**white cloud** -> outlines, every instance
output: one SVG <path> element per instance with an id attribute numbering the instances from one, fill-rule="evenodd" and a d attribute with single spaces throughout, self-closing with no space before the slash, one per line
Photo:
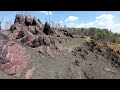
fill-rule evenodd
<path id="1" fill-rule="evenodd" d="M 64 22 L 60 21 L 59 23 L 62 24 Z"/>
<path id="2" fill-rule="evenodd" d="M 78 25 L 75 26 L 80 27 L 86 27 L 86 28 L 90 27 L 103 28 L 101 29 L 105 28 L 103 29 L 108 29 L 114 32 L 118 32 L 119 34 L 120 30 L 120 23 L 115 23 L 114 18 L 116 17 L 111 14 L 103 14 L 99 16 L 97 16 L 95 21 L 86 23 L 82 23 Z"/>
<path id="3" fill-rule="evenodd" d="M 52 15 L 52 12 L 50 11 L 39 11 L 39 13 L 44 13 L 42 14 L 50 15 L 48 14 Z"/>
<path id="4" fill-rule="evenodd" d="M 64 21 L 75 21 L 79 19 L 78 17 L 74 16 L 70 16 Z"/>

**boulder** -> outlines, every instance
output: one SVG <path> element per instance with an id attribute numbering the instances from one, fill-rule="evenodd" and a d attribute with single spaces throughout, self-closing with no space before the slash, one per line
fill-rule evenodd
<path id="1" fill-rule="evenodd" d="M 36 49 L 36 52 L 37 50 L 40 54 L 41 53 L 45 54 L 45 45 L 41 45 L 43 46 L 40 46 L 34 49 Z"/>
<path id="2" fill-rule="evenodd" d="M 35 48 L 41 45 L 38 40 L 38 38 L 35 38 L 31 41 L 30 46 L 34 48 Z"/>
<path id="3" fill-rule="evenodd" d="M 43 39 L 44 45 L 49 46 L 50 44 L 50 39 L 45 35 L 43 35 Z"/>
<path id="4" fill-rule="evenodd" d="M 63 49 L 62 43 L 61 45 L 58 40 L 55 40 L 55 47 L 60 51 L 64 50 Z"/>
<path id="5" fill-rule="evenodd" d="M 46 22 L 44 26 L 43 32 L 47 35 L 51 34 L 50 33 L 50 25 Z"/>
<path id="6" fill-rule="evenodd" d="M 35 35 L 38 33 L 36 30 L 35 26 L 29 26 L 29 30 L 28 28 L 29 32 L 30 32 Z"/>
<path id="7" fill-rule="evenodd" d="M 14 23 L 18 22 L 20 24 L 24 24 L 25 20 L 24 16 L 20 14 L 17 14 L 15 18 L 15 19 Z"/>
<path id="8" fill-rule="evenodd" d="M 50 55 L 49 51 L 52 50 L 53 50 L 54 53 L 54 50 L 57 50 L 62 51 L 63 50 L 63 46 L 62 45 L 67 39 L 67 37 L 72 37 L 72 34 L 68 32 L 69 31 L 63 29 L 63 30 L 55 28 L 51 28 L 49 24 L 46 21 L 45 25 L 42 25 L 41 21 L 38 19 L 34 17 L 33 19 L 31 16 L 25 16 L 25 18 L 21 15 L 17 14 L 19 15 L 16 15 L 15 22 L 11 27 L 10 29 L 15 30 L 12 34 L 12 38 L 18 42 L 19 42 L 23 45 L 29 46 L 33 48 L 37 48 L 39 47 L 41 52 L 42 51 L 45 54 L 45 52 L 49 54 L 50 56 L 54 56 L 52 54 Z M 19 23 L 19 19 L 20 21 L 24 21 L 25 24 L 23 24 Z M 40 49 L 43 49 L 42 45 L 43 47 L 44 45 L 44 49 L 43 51 Z M 38 50 L 39 52 L 39 49 Z"/>
<path id="9" fill-rule="evenodd" d="M 35 16 L 33 19 L 33 21 L 32 25 L 35 26 L 37 26 L 40 30 L 42 28 L 42 24 L 40 20 L 38 18 L 37 20 Z"/>
<path id="10" fill-rule="evenodd" d="M 43 33 L 42 30 L 42 28 L 40 28 L 36 26 L 35 25 L 35 30 L 37 34 L 39 34 Z"/>
<path id="11" fill-rule="evenodd" d="M 43 35 L 40 35 L 38 38 L 38 40 L 40 44 L 41 45 L 39 46 L 44 45 L 44 39 Z"/>
<path id="12" fill-rule="evenodd" d="M 30 15 L 25 17 L 25 22 L 26 26 L 32 25 L 33 21 L 33 19 Z"/>
<path id="13" fill-rule="evenodd" d="M 0 36 L 1 37 L 3 38 L 0 38 L 0 69 L 9 74 L 12 75 L 19 77 L 21 74 L 22 70 L 26 67 L 28 62 L 30 58 L 30 54 L 27 53 L 26 48 L 23 47 L 19 44 L 13 41 L 10 41 L 10 40 L 6 38 L 5 40 L 4 37 L 5 36 Z"/>
<path id="14" fill-rule="evenodd" d="M 15 23 L 13 25 L 12 24 L 10 28 L 11 32 L 13 30 L 20 30 L 22 26 L 22 24 L 21 24 L 17 22 Z"/>
<path id="15" fill-rule="evenodd" d="M 20 30 L 17 35 L 16 38 L 17 39 L 19 39 L 25 36 L 25 35 L 24 31 Z"/>
<path id="16" fill-rule="evenodd" d="M 20 39 L 21 44 L 26 45 L 28 45 L 28 43 L 30 40 L 30 36 L 26 36 Z"/>

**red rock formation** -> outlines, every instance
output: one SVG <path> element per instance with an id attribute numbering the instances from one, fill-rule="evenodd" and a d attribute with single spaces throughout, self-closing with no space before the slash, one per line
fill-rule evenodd
<path id="1" fill-rule="evenodd" d="M 20 76 L 22 71 L 27 65 L 28 62 L 30 58 L 30 54 L 27 53 L 26 48 L 23 47 L 17 43 L 13 41 L 11 41 L 7 38 L 5 38 L 2 36 L 0 36 L 1 37 L 0 40 L 1 38 L 0 43 L 0 69 L 7 73 L 11 75 Z"/>

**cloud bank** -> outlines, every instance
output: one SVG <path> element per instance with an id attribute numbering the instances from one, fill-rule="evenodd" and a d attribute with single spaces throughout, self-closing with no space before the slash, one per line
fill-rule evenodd
<path id="1" fill-rule="evenodd" d="M 75 21 L 79 19 L 78 17 L 74 16 L 69 16 L 65 21 L 65 22 L 70 21 Z"/>
<path id="2" fill-rule="evenodd" d="M 46 15 L 50 15 L 48 14 L 52 15 L 52 12 L 50 11 L 40 11 L 38 12 Z"/>
<path id="3" fill-rule="evenodd" d="M 115 23 L 115 19 L 114 18 L 116 17 L 111 14 L 103 14 L 98 16 L 97 16 L 95 21 L 90 22 L 86 23 L 81 23 L 78 25 L 75 26 L 80 28 L 83 27 L 83 28 L 86 27 L 86 28 L 90 27 L 94 27 L 104 29 L 108 29 L 114 32 L 120 33 L 120 23 Z"/>

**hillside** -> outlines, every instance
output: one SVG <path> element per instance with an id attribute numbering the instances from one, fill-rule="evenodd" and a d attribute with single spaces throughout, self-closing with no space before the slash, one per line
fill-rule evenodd
<path id="1" fill-rule="evenodd" d="M 99 40 L 103 42 L 109 42 L 118 43 L 119 45 L 120 41 L 120 34 L 118 33 L 114 33 L 110 30 L 106 29 L 103 29 L 91 27 L 89 28 L 69 28 L 69 30 L 73 35 L 77 35 L 81 36 L 81 37 L 85 35 L 85 36 L 89 36 L 95 39 L 95 40 Z"/>
<path id="2" fill-rule="evenodd" d="M 39 20 L 30 16 L 25 16 L 25 17 L 17 13 L 14 23 L 9 30 L 1 30 L 0 33 L 0 55 L 1 53 L 0 62 L 0 78 L 3 79 L 119 79 L 120 77 L 120 61 L 119 44 L 112 42 L 115 40 L 111 41 L 110 41 L 101 35 L 102 36 L 98 36 L 95 32 L 90 33 L 88 30 L 86 34 L 83 31 L 76 34 L 75 35 L 76 31 L 74 31 L 69 28 L 65 29 L 66 28 L 56 28 L 50 27 L 50 26 L 47 22 L 44 24 Z M 93 38 L 93 40 L 86 40 L 86 36 L 89 37 Z M 113 36 L 110 38 L 113 38 L 114 34 L 110 34 Z M 94 36 L 97 35 L 96 37 L 91 37 Z M 118 46 L 115 48 L 113 47 Z M 117 40 L 114 41 L 117 42 Z"/>

